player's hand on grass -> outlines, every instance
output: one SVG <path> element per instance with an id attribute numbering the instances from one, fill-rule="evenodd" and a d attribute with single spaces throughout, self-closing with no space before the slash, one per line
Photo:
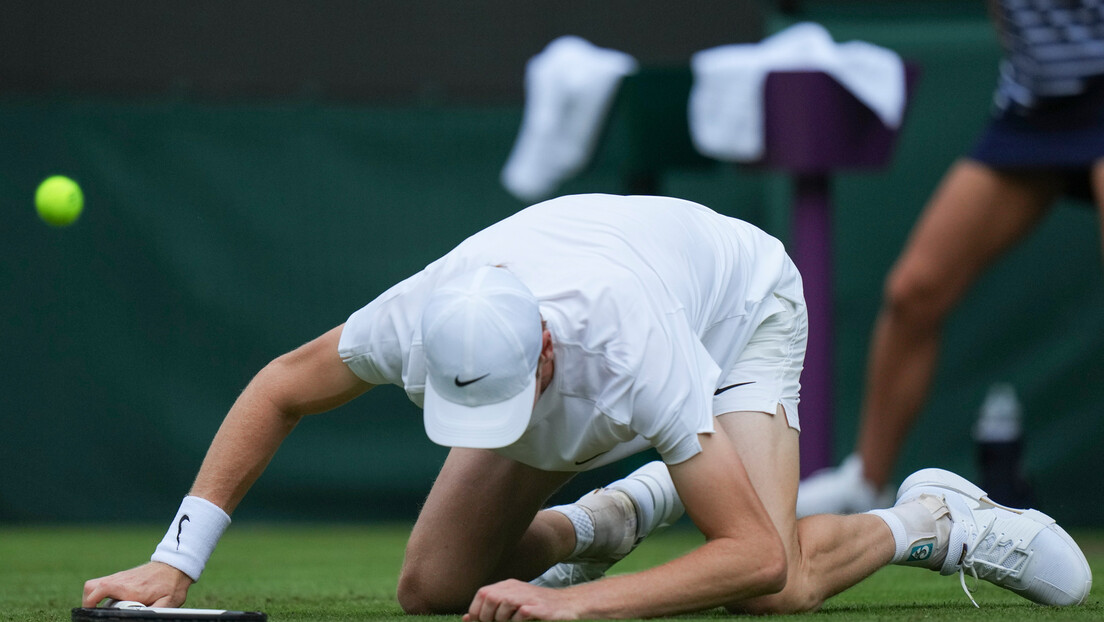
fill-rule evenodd
<path id="1" fill-rule="evenodd" d="M 109 598 L 117 600 L 134 601 L 153 607 L 178 607 L 186 601 L 187 592 L 192 582 L 191 578 L 176 568 L 160 562 L 150 562 L 141 566 L 107 576 L 87 581 L 84 586 L 82 607 L 95 607 L 102 601 Z"/>
<path id="2" fill-rule="evenodd" d="M 485 622 L 509 620 L 560 620 L 577 619 L 581 617 L 572 608 L 563 591 L 536 586 L 517 580 L 511 579 L 480 588 L 470 606 L 468 613 L 463 616 L 463 622 Z"/>

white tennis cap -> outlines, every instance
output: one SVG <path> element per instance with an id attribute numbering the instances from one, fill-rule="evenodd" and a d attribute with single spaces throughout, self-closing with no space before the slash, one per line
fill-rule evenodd
<path id="1" fill-rule="evenodd" d="M 515 442 L 525 431 L 531 418 L 536 391 L 536 370 L 542 344 L 542 328 L 538 302 L 526 286 L 506 269 L 487 266 L 445 283 L 432 293 L 422 315 L 422 331 L 427 370 L 424 404 L 424 427 L 432 442 L 448 447 L 499 448 Z"/>

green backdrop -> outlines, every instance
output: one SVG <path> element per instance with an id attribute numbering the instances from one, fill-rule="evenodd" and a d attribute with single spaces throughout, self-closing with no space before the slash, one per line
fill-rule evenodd
<path id="1" fill-rule="evenodd" d="M 59 94 L 36 96 L 0 95 L 0 297 L 0 347 L 6 362 L 0 378 L 0 522 L 167 520 L 186 491 L 213 433 L 238 392 L 267 361 L 334 326 L 389 285 L 422 267 L 468 235 L 523 206 L 501 189 L 497 177 L 519 128 L 521 106 L 357 106 L 310 100 L 215 102 L 193 99 L 107 99 Z M 1084 493 L 1086 476 L 1104 468 L 1097 445 L 1103 436 L 1104 302 L 1099 233 L 1093 210 L 1064 203 L 1041 229 L 983 279 L 948 325 L 947 347 L 928 412 L 911 439 L 900 472 L 932 464 L 974 473 L 970 426 L 990 382 L 1013 381 L 1027 410 L 1027 467 L 1046 511 L 1071 524 L 1100 523 L 1101 497 Z M 969 15 L 900 19 L 824 16 L 837 39 L 861 38 L 892 47 L 924 69 L 892 166 L 885 171 L 841 174 L 835 184 L 837 450 L 846 453 L 853 437 L 867 340 L 884 276 L 928 194 L 984 121 L 998 53 L 984 17 Z M 423 435 L 419 413 L 397 388 L 383 387 L 334 412 L 308 419 L 296 430 L 237 514 L 238 519 L 342 520 L 408 518 L 414 514 L 445 454 Z M 695 161 L 663 171 L 660 192 L 699 201 L 787 238 L 789 187 L 781 174 Z M 562 192 L 623 191 L 627 163 L 643 149 L 618 112 L 592 168 L 563 187 Z M 86 191 L 86 213 L 69 229 L 48 228 L 33 214 L 32 197 L 37 181 L 55 172 L 74 176 Z M 589 475 L 565 496 L 628 467 Z"/>

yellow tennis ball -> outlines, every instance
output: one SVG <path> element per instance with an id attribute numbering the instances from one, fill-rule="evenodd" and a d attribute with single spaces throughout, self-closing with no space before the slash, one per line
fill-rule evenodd
<path id="1" fill-rule="evenodd" d="M 78 184 L 68 177 L 58 175 L 49 177 L 42 182 L 38 187 L 35 194 L 35 203 L 37 212 L 41 219 L 52 226 L 65 226 L 73 223 L 81 214 L 83 207 L 83 194 Z"/>

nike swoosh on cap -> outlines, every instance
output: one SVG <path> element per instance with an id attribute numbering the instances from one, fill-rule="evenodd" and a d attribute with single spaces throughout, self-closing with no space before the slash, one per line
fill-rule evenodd
<path id="1" fill-rule="evenodd" d="M 737 387 L 753 384 L 756 381 L 749 381 L 747 382 L 743 382 L 730 385 L 720 388 L 715 391 L 714 396 L 719 395 L 724 392 Z"/>
<path id="2" fill-rule="evenodd" d="M 488 373 L 481 376 L 468 380 L 461 381 L 458 375 L 454 378 L 454 382 L 457 387 L 463 387 L 478 381 L 490 375 Z"/>

